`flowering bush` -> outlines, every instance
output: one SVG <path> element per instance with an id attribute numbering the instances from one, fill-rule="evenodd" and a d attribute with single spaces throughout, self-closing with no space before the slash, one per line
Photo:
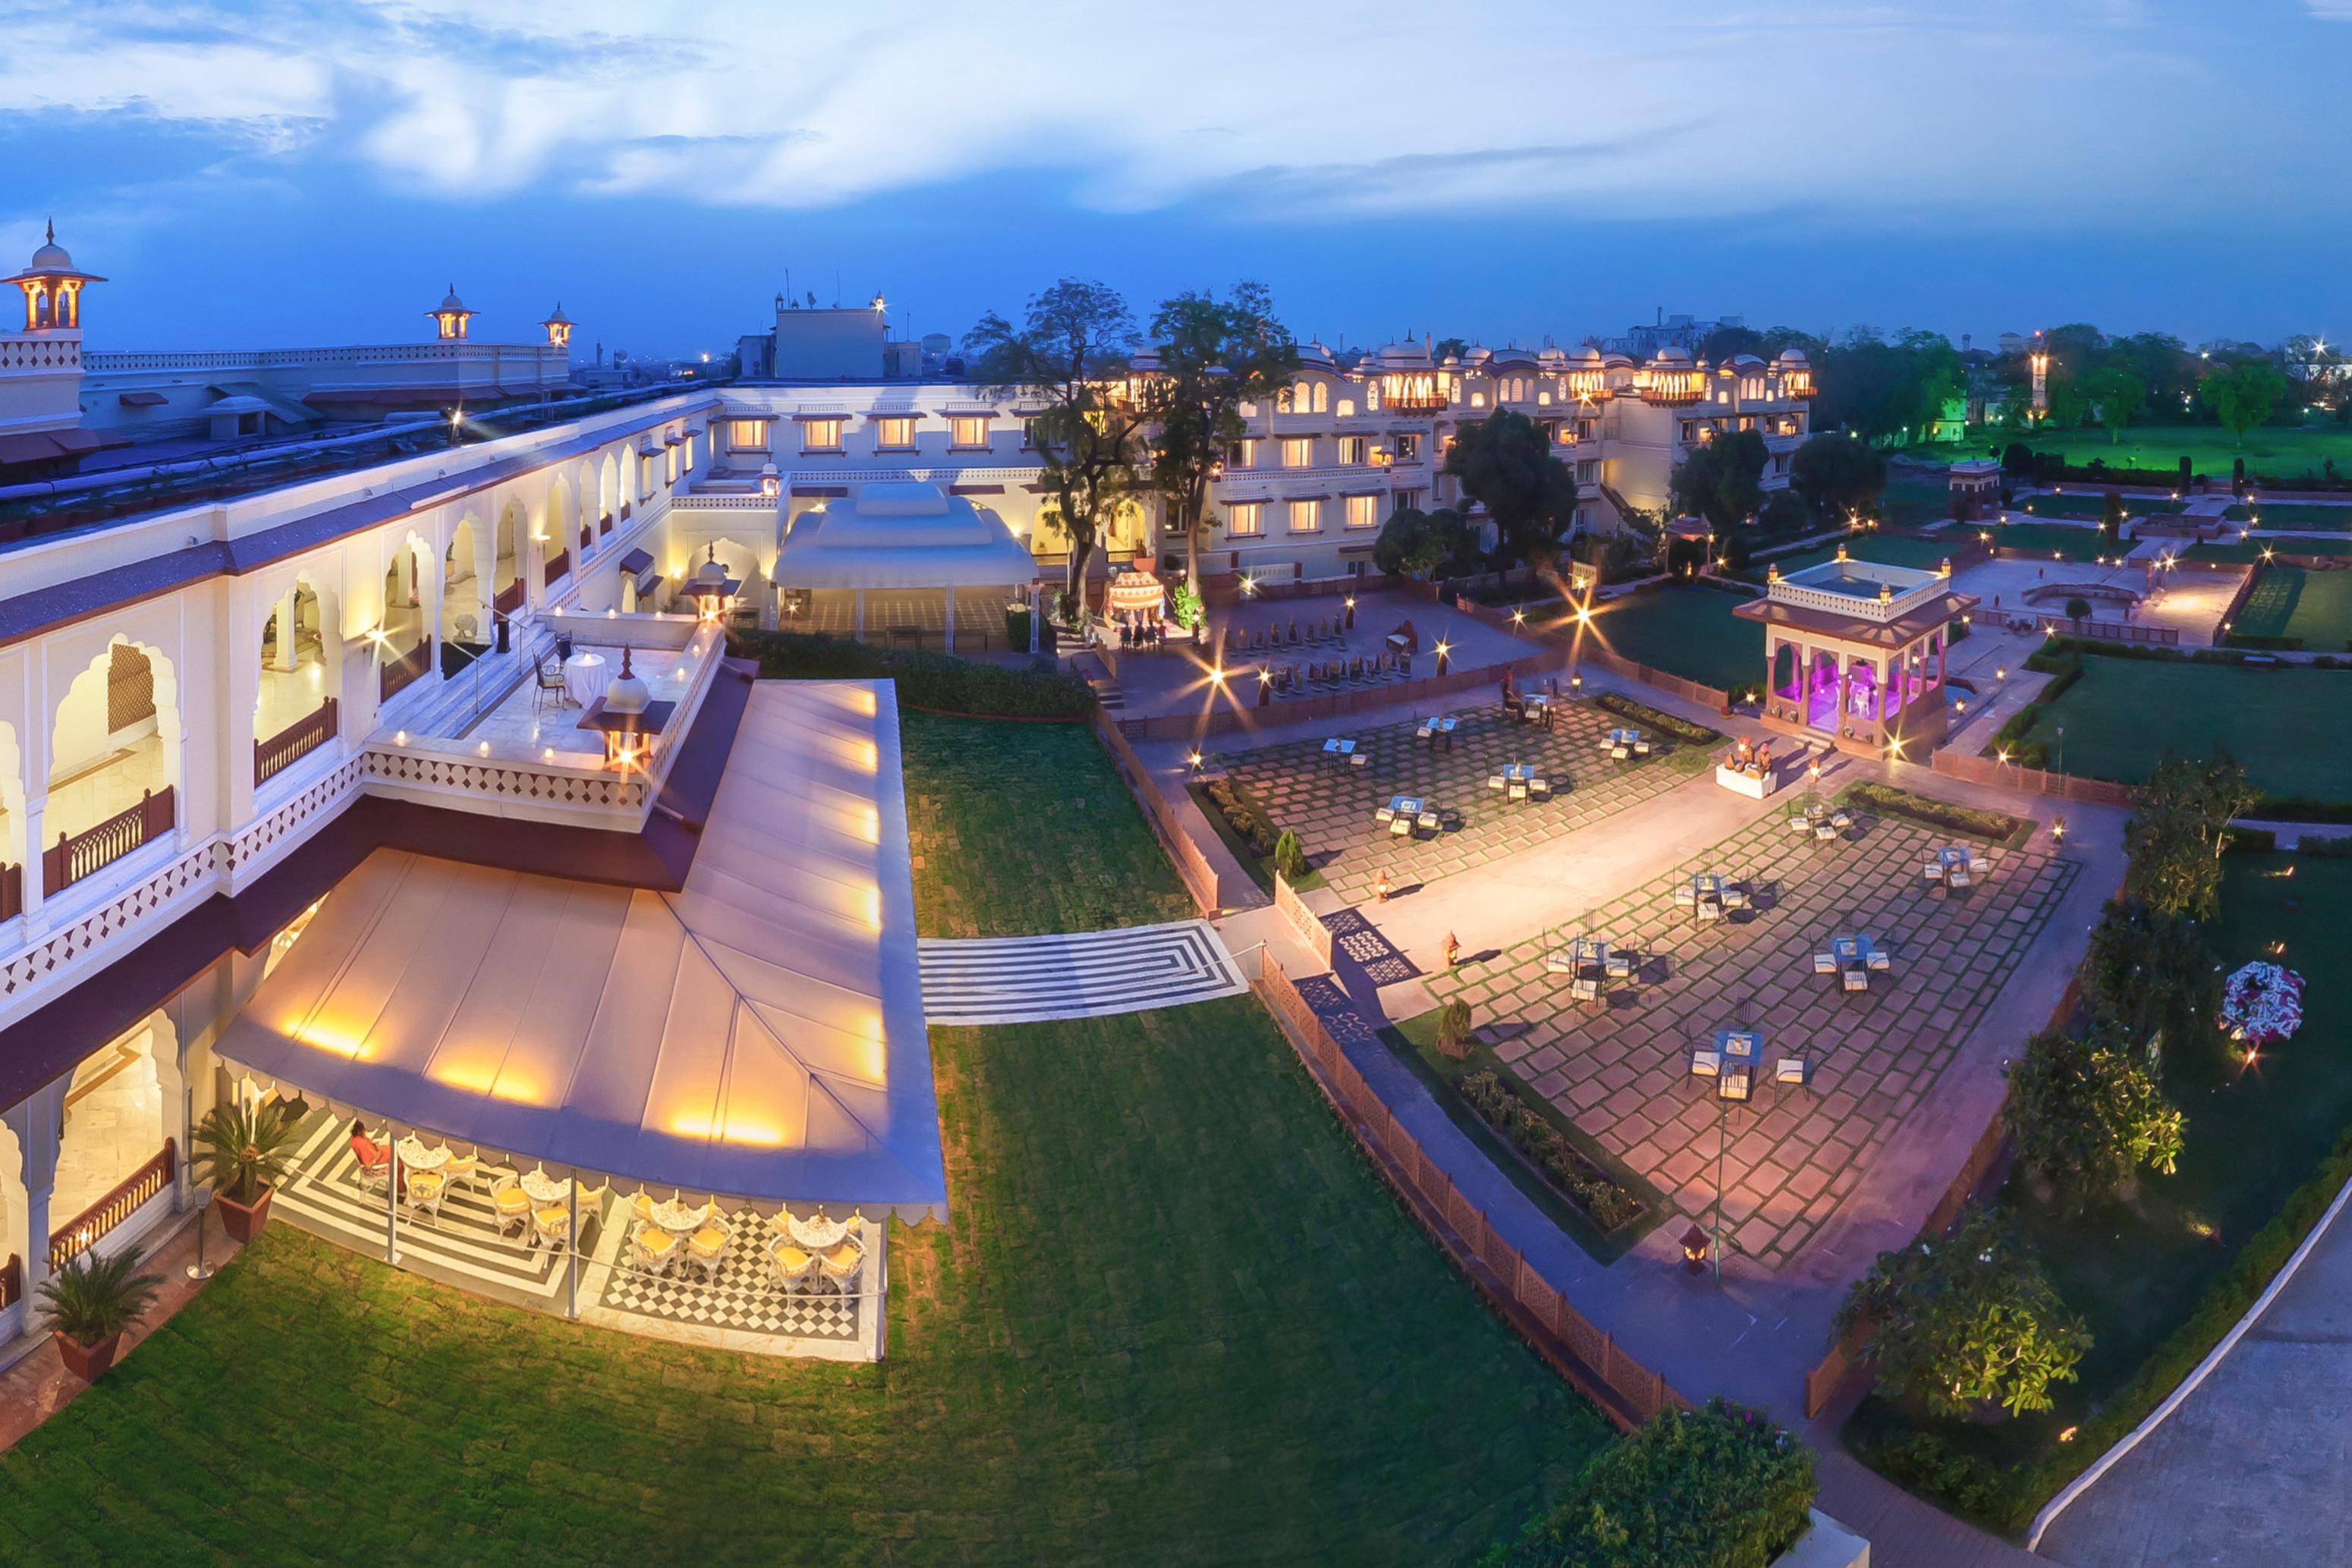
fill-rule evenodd
<path id="1" fill-rule="evenodd" d="M 2257 961 L 2246 965 L 2227 977 L 2221 1017 L 2232 1040 L 2257 1047 L 2289 1038 L 2299 1029 L 2303 1019 L 2303 978 L 2298 974 L 2270 962 Z"/>

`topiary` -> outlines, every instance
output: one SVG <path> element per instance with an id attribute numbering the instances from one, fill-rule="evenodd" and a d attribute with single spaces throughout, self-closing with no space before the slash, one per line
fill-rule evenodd
<path id="1" fill-rule="evenodd" d="M 1274 868 L 1280 875 L 1295 883 L 1305 875 L 1308 869 L 1307 858 L 1295 831 L 1284 830 L 1276 841 L 1272 857 Z"/>
<path id="2" fill-rule="evenodd" d="M 1457 998 L 1447 1003 L 1441 1012 L 1437 1028 L 1436 1044 L 1441 1052 L 1452 1059 L 1462 1060 L 1468 1056 L 1474 1027 L 1473 1011 L 1466 1001 Z"/>

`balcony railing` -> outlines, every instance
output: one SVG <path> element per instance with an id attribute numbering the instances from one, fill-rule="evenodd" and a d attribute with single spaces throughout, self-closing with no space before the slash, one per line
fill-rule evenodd
<path id="1" fill-rule="evenodd" d="M 338 732 L 338 706 L 335 698 L 325 698 L 320 707 L 268 739 L 255 741 L 254 781 L 257 786 L 266 782 L 296 760 L 318 747 Z"/>
<path id="2" fill-rule="evenodd" d="M 52 1274 L 89 1250 L 100 1240 L 173 1183 L 176 1168 L 175 1142 L 167 1137 L 161 1150 L 84 1212 L 51 1234 L 48 1242 L 48 1266 Z"/>
<path id="3" fill-rule="evenodd" d="M 20 865 L 0 866 L 0 921 L 11 918 L 24 912 L 23 894 L 24 868 Z"/>
<path id="4" fill-rule="evenodd" d="M 415 647 L 395 659 L 388 661 L 382 665 L 380 673 L 379 701 L 388 701 L 425 674 L 430 664 L 431 646 L 429 639 L 421 639 Z"/>
<path id="5" fill-rule="evenodd" d="M 525 587 L 522 579 L 519 578 L 506 587 L 496 591 L 491 606 L 496 613 L 510 615 L 521 608 L 525 599 Z"/>
<path id="6" fill-rule="evenodd" d="M 175 790 L 168 786 L 161 791 L 142 791 L 142 801 L 78 834 L 61 834 L 58 843 L 43 852 L 43 886 L 47 895 L 54 896 L 76 882 L 169 832 L 174 827 Z"/>
<path id="7" fill-rule="evenodd" d="M 545 580 L 551 585 L 568 574 L 571 569 L 571 553 L 566 549 L 548 559 L 545 568 Z"/>

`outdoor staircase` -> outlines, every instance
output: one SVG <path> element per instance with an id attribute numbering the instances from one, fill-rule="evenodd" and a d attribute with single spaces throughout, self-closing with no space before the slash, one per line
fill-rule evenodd
<path id="1" fill-rule="evenodd" d="M 1123 690 L 1118 682 L 1098 662 L 1088 657 L 1083 657 L 1075 664 L 1076 671 L 1092 688 L 1101 707 L 1107 711 L 1117 711 L 1124 706 Z"/>
<path id="2" fill-rule="evenodd" d="M 403 716 L 402 727 L 422 735 L 460 738 L 482 713 L 488 713 L 531 674 L 539 662 L 554 652 L 553 632 L 532 624 L 516 628 L 508 653 L 486 652 L 475 665 L 444 682 L 428 698 Z"/>

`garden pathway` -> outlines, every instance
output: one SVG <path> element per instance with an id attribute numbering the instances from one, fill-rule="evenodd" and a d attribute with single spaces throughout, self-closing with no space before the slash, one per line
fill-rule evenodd
<path id="1" fill-rule="evenodd" d="M 919 947 L 927 1022 L 937 1025 L 986 1025 L 1097 1017 L 1188 1004 L 1238 994 L 1248 987 L 1222 937 L 1206 921 L 1192 920 L 1083 933 L 973 939 L 923 938 Z"/>

